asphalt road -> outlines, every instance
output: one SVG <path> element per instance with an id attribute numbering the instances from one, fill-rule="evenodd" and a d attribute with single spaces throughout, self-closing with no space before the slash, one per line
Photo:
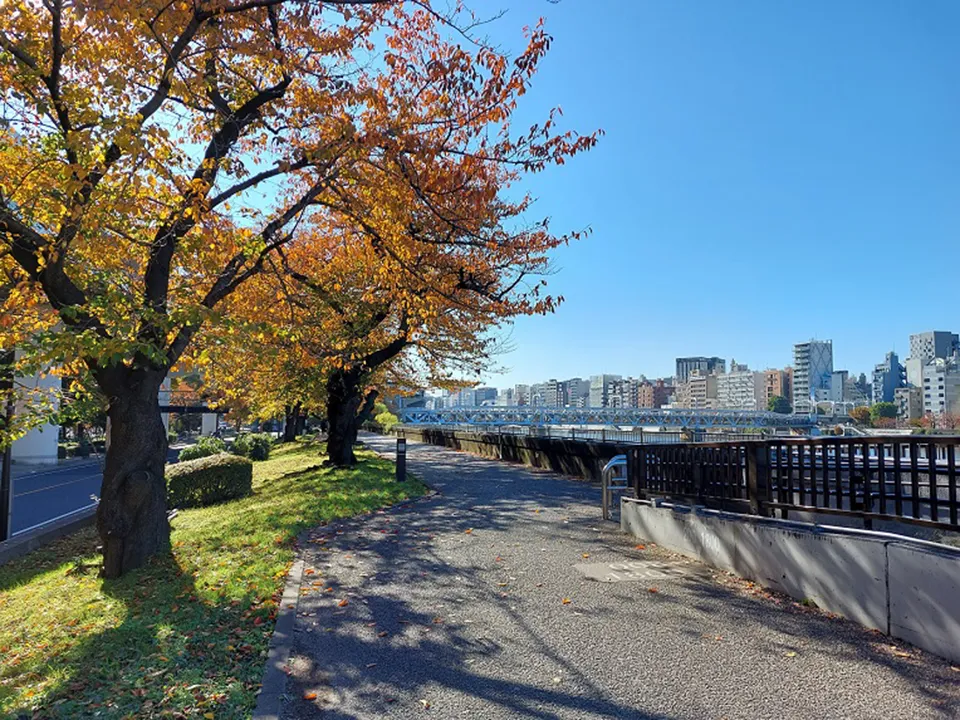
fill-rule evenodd
<path id="1" fill-rule="evenodd" d="M 12 530 L 14 534 L 92 504 L 91 496 L 99 496 L 102 480 L 102 459 L 92 456 L 88 459 L 73 459 L 54 466 L 44 466 L 14 465 L 12 475 L 13 489 Z M 172 449 L 168 451 L 168 461 L 174 461 L 179 451 Z"/>
<path id="2" fill-rule="evenodd" d="M 942 660 L 841 619 L 829 617 L 653 547 L 643 547 L 600 518 L 599 491 L 595 486 L 434 447 L 408 442 L 408 466 L 440 494 L 398 508 L 316 529 L 300 552 L 306 564 L 297 611 L 288 696 L 281 715 L 288 720 L 311 718 L 712 718 L 960 718 L 960 673 Z M 651 579 L 642 572 L 619 572 L 621 582 L 603 583 L 588 579 L 575 564 L 661 561 L 682 575 Z M 363 440 L 376 449 L 393 450 L 394 440 L 367 436 Z"/>

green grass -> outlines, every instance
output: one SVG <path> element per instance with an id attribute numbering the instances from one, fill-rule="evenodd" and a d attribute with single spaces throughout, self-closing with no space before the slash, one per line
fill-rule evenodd
<path id="1" fill-rule="evenodd" d="M 322 469 L 318 446 L 294 443 L 276 448 L 270 460 L 255 464 L 253 496 L 207 508 L 183 511 L 173 520 L 173 554 L 113 582 L 97 578 L 96 534 L 89 529 L 0 568 L 0 717 L 30 716 L 71 718 L 88 715 L 109 718 L 182 717 L 231 718 L 248 717 L 254 705 L 283 581 L 294 554 L 293 541 L 303 529 L 336 518 L 365 513 L 423 492 L 423 486 L 415 481 L 393 482 L 393 465 L 368 453 L 358 453 L 362 463 L 353 470 Z"/>

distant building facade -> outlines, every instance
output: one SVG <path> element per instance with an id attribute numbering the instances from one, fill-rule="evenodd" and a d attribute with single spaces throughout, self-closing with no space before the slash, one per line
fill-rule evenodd
<path id="1" fill-rule="evenodd" d="M 829 401 L 833 377 L 833 362 L 832 341 L 812 340 L 794 345 L 793 382 L 793 408 L 796 413 L 815 413 L 816 401 L 823 399 Z"/>
<path id="2" fill-rule="evenodd" d="M 898 409 L 898 418 L 906 421 L 919 419 L 923 417 L 923 391 L 921 387 L 902 387 L 896 389 L 894 393 L 894 400 Z"/>
<path id="3" fill-rule="evenodd" d="M 785 370 L 771 369 L 763 371 L 763 397 L 760 409 L 766 410 L 771 400 L 775 397 L 782 397 L 792 404 L 793 399 L 792 384 L 792 367 Z"/>
<path id="4" fill-rule="evenodd" d="M 713 374 L 701 374 L 700 370 L 695 370 L 686 381 L 678 384 L 675 396 L 675 405 L 683 408 L 706 409 L 714 409 L 718 407 L 717 390 L 717 376 Z"/>
<path id="5" fill-rule="evenodd" d="M 732 362 L 731 367 L 737 370 L 716 376 L 717 396 L 717 407 L 721 409 L 754 410 L 767 409 L 764 403 L 765 391 L 765 373 L 751 371 L 744 365 L 739 365 Z"/>
<path id="6" fill-rule="evenodd" d="M 874 367 L 872 382 L 872 401 L 876 403 L 883 402 L 894 402 L 896 390 L 904 386 L 906 382 L 905 367 L 900 364 L 898 355 L 892 351 L 887 353 L 883 362 Z"/>
<path id="7" fill-rule="evenodd" d="M 692 373 L 696 371 L 700 372 L 702 375 L 721 374 L 726 371 L 726 361 L 718 357 L 709 357 L 698 356 L 690 357 L 676 358 L 676 372 L 675 381 L 679 384 L 689 379 Z"/>
<path id="8" fill-rule="evenodd" d="M 609 397 L 611 388 L 613 383 L 622 379 L 622 376 L 610 374 L 593 375 L 590 378 L 589 407 L 609 407 Z"/>

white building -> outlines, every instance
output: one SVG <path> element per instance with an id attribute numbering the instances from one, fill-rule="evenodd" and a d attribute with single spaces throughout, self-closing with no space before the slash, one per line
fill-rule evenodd
<path id="1" fill-rule="evenodd" d="M 945 413 L 953 415 L 960 415 L 960 357 L 954 355 L 951 359 L 933 358 L 923 368 L 922 400 L 924 414 L 941 415 Z"/>
<path id="2" fill-rule="evenodd" d="M 608 407 L 610 390 L 613 383 L 622 379 L 620 375 L 605 374 L 590 376 L 589 407 Z"/>
<path id="3" fill-rule="evenodd" d="M 818 341 L 813 339 L 807 342 L 794 345 L 793 406 L 795 413 L 810 413 L 815 411 L 815 404 L 819 399 L 829 400 L 832 385 L 833 367 L 832 341 Z"/>
<path id="4" fill-rule="evenodd" d="M 765 391 L 766 385 L 764 373 L 751 371 L 744 366 L 732 363 L 730 367 L 737 367 L 737 370 L 717 376 L 717 407 L 723 409 L 752 410 L 766 410 Z"/>

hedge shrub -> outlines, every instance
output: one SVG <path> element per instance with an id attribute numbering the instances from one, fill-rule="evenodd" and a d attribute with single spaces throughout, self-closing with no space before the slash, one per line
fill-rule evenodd
<path id="1" fill-rule="evenodd" d="M 250 495 L 252 491 L 252 462 L 245 458 L 225 453 L 214 455 L 170 465 L 166 467 L 167 499 L 168 507 L 177 508 L 198 507 Z"/>
<path id="2" fill-rule="evenodd" d="M 231 450 L 234 454 L 247 457 L 254 461 L 260 461 L 268 459 L 273 442 L 273 438 L 268 433 L 258 433 L 254 434 L 241 434 L 234 440 Z"/>
<path id="3" fill-rule="evenodd" d="M 221 439 L 212 437 L 200 437 L 195 445 L 189 446 L 180 451 L 179 458 L 182 461 L 189 461 L 218 454 L 225 452 L 226 448 L 225 444 Z"/>

